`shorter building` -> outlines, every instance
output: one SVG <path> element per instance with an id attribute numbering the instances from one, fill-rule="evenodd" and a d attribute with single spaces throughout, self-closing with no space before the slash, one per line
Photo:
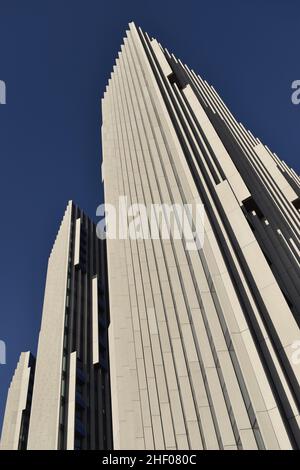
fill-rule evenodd
<path id="1" fill-rule="evenodd" d="M 33 385 L 35 369 L 35 359 L 30 352 L 22 352 L 9 388 L 8 393 L 5 413 L 0 446 L 0 450 L 24 450 L 27 446 L 28 433 L 32 400 Z"/>
<path id="2" fill-rule="evenodd" d="M 112 449 L 111 408 L 108 345 L 108 335 L 109 315 L 105 241 L 99 240 L 96 234 L 96 225 L 70 200 L 67 207 L 49 258 L 42 318 L 33 384 L 32 356 L 28 353 L 22 353 L 8 396 L 2 434 L 1 448 L 12 449 L 48 450 L 79 449 Z"/>

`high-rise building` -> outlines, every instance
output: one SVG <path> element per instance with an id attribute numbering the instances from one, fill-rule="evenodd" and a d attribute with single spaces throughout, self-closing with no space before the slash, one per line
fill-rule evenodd
<path id="1" fill-rule="evenodd" d="M 9 390 L 1 440 L 1 449 L 165 449 L 299 449 L 300 316 L 300 242 L 299 238 L 300 182 L 299 176 L 240 124 L 236 120 L 213 88 L 148 35 L 131 23 L 102 102 L 103 120 L 102 133 L 103 155 L 102 172 L 106 206 L 119 209 L 118 234 L 104 242 L 97 237 L 95 225 L 77 206 L 69 202 L 49 259 L 41 327 L 36 361 L 29 353 L 22 353 Z M 189 205 L 186 221 L 191 235 L 198 231 L 196 241 L 174 236 L 169 217 L 171 210 Z M 157 233 L 153 237 L 151 221 L 132 223 L 133 216 L 140 215 L 144 206 L 147 215 L 154 214 Z M 198 207 L 204 208 L 200 226 L 197 216 Z M 179 212 L 173 212 L 173 227 L 179 220 Z M 169 228 L 168 237 L 163 236 L 164 222 Z"/>
<path id="2" fill-rule="evenodd" d="M 26 449 L 27 445 L 28 432 L 32 398 L 32 394 L 35 365 L 35 360 L 29 351 L 21 353 L 19 361 L 10 385 L 8 392 L 7 400 L 0 445 L 0 450 L 22 450 Z"/>
<path id="3" fill-rule="evenodd" d="M 29 353 L 23 353 L 9 391 L 1 441 L 2 447 L 15 449 L 19 440 L 19 447 L 38 450 L 73 449 L 110 449 L 112 445 L 108 344 L 107 340 L 109 319 L 105 243 L 97 238 L 95 224 L 70 200 L 49 258 L 41 327 L 35 369 L 33 390 L 28 388 L 29 362 Z M 25 405 L 27 389 L 32 401 Z M 24 424 L 23 433 L 20 424 L 22 412 Z"/>
<path id="4" fill-rule="evenodd" d="M 187 250 L 182 239 L 159 239 L 126 237 L 107 240 L 110 313 L 109 344 L 114 448 L 121 449 L 286 449 L 300 448 L 299 417 L 300 346 L 299 317 L 300 313 L 299 240 L 300 179 L 297 174 L 240 124 L 234 118 L 213 87 L 173 56 L 156 41 L 131 23 L 102 101 L 103 176 L 106 203 L 118 207 L 120 196 L 127 196 L 128 205 L 177 204 L 205 205 L 204 242 L 198 250 Z M 192 215 L 189 221 L 192 232 L 195 220 Z"/>

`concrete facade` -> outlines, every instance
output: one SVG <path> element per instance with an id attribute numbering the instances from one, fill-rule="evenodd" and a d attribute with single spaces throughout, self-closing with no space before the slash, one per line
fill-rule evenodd
<path id="1" fill-rule="evenodd" d="M 111 413 L 110 408 L 110 384 L 108 368 L 108 344 L 107 340 L 109 323 L 105 243 L 97 238 L 95 224 L 70 200 L 67 207 L 49 258 L 41 326 L 39 338 L 33 389 L 29 423 L 25 431 L 26 442 L 21 446 L 17 443 L 22 440 L 21 421 L 28 385 L 28 353 L 22 353 L 21 358 L 9 391 L 0 447 L 8 449 L 22 448 L 32 450 L 112 449 Z"/>
<path id="2" fill-rule="evenodd" d="M 28 449 L 56 449 L 58 445 L 60 405 L 62 374 L 63 346 L 66 303 L 70 235 L 72 203 L 69 203 L 61 224 L 52 250 L 49 258 L 41 326 L 39 338 L 32 408 L 28 442 Z"/>
<path id="3" fill-rule="evenodd" d="M 0 450 L 19 450 L 26 449 L 27 444 L 28 430 L 31 406 L 32 390 L 35 365 L 35 361 L 30 352 L 22 352 L 9 388 L 8 393 L 4 418 L 0 446 Z"/>
<path id="4" fill-rule="evenodd" d="M 49 259 L 41 329 L 39 339 L 31 416 L 28 441 L 28 449 L 106 449 L 112 447 L 110 400 L 110 388 L 108 368 L 108 348 L 107 339 L 109 318 L 107 300 L 105 243 L 97 238 L 95 225 L 71 200 L 68 205 Z"/>
<path id="5" fill-rule="evenodd" d="M 299 340 L 300 291 L 299 272 L 300 252 L 299 235 L 300 181 L 299 176 L 240 124 L 234 118 L 213 87 L 174 57 L 157 42 L 131 23 L 107 86 L 102 103 L 102 135 L 103 155 L 102 172 L 106 203 L 118 207 L 119 196 L 126 195 L 130 204 L 178 203 L 205 204 L 205 232 L 203 249 L 196 251 L 186 251 L 182 240 L 109 239 L 107 243 L 111 323 L 109 331 L 114 449 L 291 449 L 300 447 L 299 420 L 299 402 L 300 364 L 294 358 L 295 346 Z"/>

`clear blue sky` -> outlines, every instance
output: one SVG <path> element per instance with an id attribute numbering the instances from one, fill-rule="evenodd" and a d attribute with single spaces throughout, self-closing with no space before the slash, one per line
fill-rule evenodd
<path id="1" fill-rule="evenodd" d="M 59 223 L 67 202 L 71 198 L 94 218 L 97 204 L 101 203 L 100 168 L 101 149 L 100 144 L 100 100 L 128 22 L 133 20 L 212 84 L 221 95 L 235 116 L 248 128 L 299 173 L 300 125 L 300 107 L 291 104 L 291 82 L 300 78 L 299 43 L 300 0 L 158 0 L 0 0 L 0 80 L 5 80 L 7 87 L 7 104 L 0 107 L 0 170 L 1 232 L 0 255 L 1 268 L 0 293 L 0 338 L 7 343 L 7 366 L 0 365 L 0 428 L 9 383 L 20 352 L 30 349 L 35 353 L 40 323 L 47 261 Z"/>

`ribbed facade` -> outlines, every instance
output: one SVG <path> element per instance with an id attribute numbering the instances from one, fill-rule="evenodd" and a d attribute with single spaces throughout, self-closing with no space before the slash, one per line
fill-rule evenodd
<path id="1" fill-rule="evenodd" d="M 0 446 L 0 450 L 24 450 L 27 446 L 28 433 L 30 416 L 35 365 L 35 360 L 30 352 L 22 352 L 13 377 L 9 387 L 3 425 Z"/>
<path id="2" fill-rule="evenodd" d="M 29 426 L 26 430 L 26 441 L 22 448 L 33 450 L 82 449 L 111 449 L 112 445 L 108 345 L 107 341 L 109 321 L 105 243 L 97 238 L 95 225 L 77 206 L 70 201 L 67 207 L 49 258 L 43 308 L 42 321 L 39 339 L 34 380 Z M 20 426 L 21 411 L 24 407 L 24 402 L 27 383 L 23 382 L 28 374 L 28 358 L 26 354 L 26 363 L 19 363 L 8 397 L 1 441 L 1 446 L 9 449 L 16 448 L 18 438 L 23 439 Z"/>
<path id="3" fill-rule="evenodd" d="M 299 211 L 300 180 L 297 174 L 240 124 L 234 118 L 214 89 L 146 34 L 131 23 L 102 101 L 103 124 L 102 129 L 103 157 L 102 171 L 106 202 L 118 207 L 120 195 L 128 196 L 128 204 L 205 204 L 204 246 L 199 250 L 187 251 L 182 240 L 109 239 L 107 243 L 111 322 L 109 332 L 114 447 L 119 449 L 288 449 L 300 447 L 299 390 L 300 366 L 293 354 L 299 338 L 300 291 L 299 272 Z"/>

